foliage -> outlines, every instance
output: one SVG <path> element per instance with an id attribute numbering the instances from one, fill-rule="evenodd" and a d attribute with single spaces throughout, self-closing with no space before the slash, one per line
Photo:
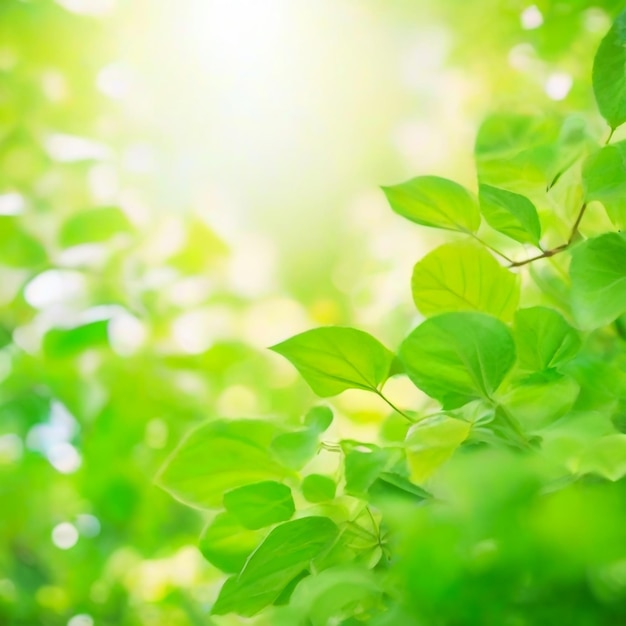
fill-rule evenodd
<path id="1" fill-rule="evenodd" d="M 293 364 L 317 395 L 326 398 L 353 388 L 376 394 L 407 422 L 406 437 L 394 442 L 319 439 L 331 421 L 312 429 L 309 417 L 295 431 L 269 421 L 255 421 L 235 436 L 240 453 L 218 435 L 192 434 L 171 457 L 161 475 L 162 484 L 180 499 L 218 510 L 203 539 L 204 553 L 219 568 L 222 558 L 207 539 L 226 514 L 235 534 L 268 526 L 245 562 L 223 586 L 212 612 L 251 616 L 275 604 L 272 614 L 277 624 L 538 624 L 561 619 L 570 624 L 616 624 L 626 616 L 623 573 L 625 444 L 622 417 L 626 388 L 623 374 L 626 307 L 626 241 L 620 232 L 597 233 L 587 222 L 588 211 L 598 200 L 615 226 L 620 227 L 625 180 L 621 142 L 603 146 L 592 124 L 571 134 L 572 120 L 506 113 L 487 118 L 477 135 L 478 198 L 458 183 L 435 176 L 420 176 L 383 190 L 392 210 L 414 223 L 458 234 L 416 262 L 412 282 L 413 299 L 423 319 L 393 354 L 370 334 L 349 327 L 321 327 L 295 336 L 271 348 Z M 623 12 L 601 44 L 594 62 L 593 83 L 597 103 L 612 132 L 625 121 L 626 96 L 622 38 L 626 16 Z M 386 381 L 404 375 L 429 398 L 420 410 L 402 411 L 385 394 Z M 321 476 L 308 469 L 320 451 L 338 456 L 336 474 Z M 216 422 L 202 428 L 238 428 L 242 422 Z M 575 210 L 557 203 L 563 198 L 581 198 Z"/>

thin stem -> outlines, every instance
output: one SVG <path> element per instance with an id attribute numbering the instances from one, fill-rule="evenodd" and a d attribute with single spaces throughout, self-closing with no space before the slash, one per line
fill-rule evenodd
<path id="1" fill-rule="evenodd" d="M 414 423 L 414 421 L 409 415 L 399 408 L 390 400 L 378 389 L 373 389 L 374 392 L 385 402 L 396 412 L 412 423 Z"/>
<path id="2" fill-rule="evenodd" d="M 578 233 L 578 229 L 583 217 L 587 207 L 587 203 L 583 203 L 580 209 L 574 224 L 571 231 L 570 236 L 567 242 L 566 247 L 570 245 L 573 241 Z"/>
<path id="3" fill-rule="evenodd" d="M 605 142 L 605 145 L 608 145 L 610 142 L 616 129 L 611 127 L 610 132 Z"/>

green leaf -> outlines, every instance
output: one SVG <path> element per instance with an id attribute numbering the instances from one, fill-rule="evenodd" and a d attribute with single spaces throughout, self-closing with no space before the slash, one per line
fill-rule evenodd
<path id="1" fill-rule="evenodd" d="M 604 147 L 590 156 L 585 162 L 583 169 L 583 179 L 586 201 L 598 201 L 603 204 L 610 219 L 617 228 L 622 229 L 626 228 L 626 141 L 621 141 Z"/>
<path id="2" fill-rule="evenodd" d="M 416 386 L 432 397 L 440 401 L 445 409 L 457 408 L 477 398 L 491 398 L 515 362 L 515 345 L 510 332 L 506 325 L 494 317 L 479 313 L 460 312 L 443 314 L 425 321 L 412 332 L 402 343 L 399 355 L 405 365 L 407 374 Z"/>
<path id="3" fill-rule="evenodd" d="M 472 424 L 464 421 L 444 415 L 426 419 L 412 426 L 408 433 L 405 441 L 407 458 L 410 471 L 410 477 L 412 481 L 419 484 L 428 479 L 437 468 L 450 458 L 456 449 L 466 440 L 470 433 Z"/>
<path id="4" fill-rule="evenodd" d="M 345 479 L 346 483 L 345 488 L 346 493 L 353 495 L 360 496 L 364 495 L 375 480 L 386 467 L 389 459 L 389 454 L 387 450 L 373 445 L 366 446 L 362 446 L 362 449 L 351 449 L 346 452 L 344 464 L 345 470 Z"/>
<path id="5" fill-rule="evenodd" d="M 626 311 L 626 233 L 608 233 L 581 243 L 572 251 L 572 260 L 570 265 L 572 310 L 578 325 L 583 329 L 594 329 L 612 322 Z"/>
<path id="6" fill-rule="evenodd" d="M 522 368 L 531 371 L 540 371 L 559 366 L 575 357 L 581 346 L 580 336 L 557 311 L 549 308 L 537 306 L 516 311 L 513 330 L 519 364 Z"/>
<path id="7" fill-rule="evenodd" d="M 481 212 L 490 226 L 499 232 L 521 243 L 531 243 L 538 247 L 541 234 L 541 227 L 535 206 L 529 199 L 522 195 L 482 183 L 479 188 L 479 197 Z"/>
<path id="8" fill-rule="evenodd" d="M 375 503 L 383 503 L 390 500 L 397 500 L 406 501 L 412 503 L 418 503 L 430 498 L 430 494 L 422 488 L 414 484 L 405 477 L 400 474 L 393 472 L 382 472 L 377 479 L 373 482 L 368 491 L 371 500 Z"/>
<path id="9" fill-rule="evenodd" d="M 487 313 L 506 320 L 511 318 L 518 304 L 520 292 L 519 277 L 503 267 L 481 246 L 473 242 L 456 242 L 442 245 L 429 253 L 415 265 L 412 277 L 412 292 L 416 306 L 423 315 L 430 316 L 453 311 L 475 311 Z"/>
<path id="10" fill-rule="evenodd" d="M 0 215 L 0 265 L 4 265 L 17 268 L 30 268 L 38 266 L 46 262 L 47 256 L 46 251 L 37 238 L 34 237 L 24 230 L 18 217 Z"/>
<path id="11" fill-rule="evenodd" d="M 304 424 L 318 434 L 322 433 L 328 429 L 332 423 L 333 419 L 333 412 L 328 406 L 315 406 L 308 411 L 304 418 Z"/>
<path id="12" fill-rule="evenodd" d="M 243 616 L 252 616 L 274 601 L 291 581 L 309 566 L 310 561 L 332 546 L 339 534 L 339 529 L 330 519 L 323 517 L 306 517 L 283 524 L 273 529 L 265 539 L 250 556 L 239 575 L 231 578 L 226 581 L 213 608 L 213 613 L 219 615 L 235 612 Z"/>
<path id="13" fill-rule="evenodd" d="M 626 475 L 626 435 L 620 433 L 604 436 L 593 442 L 585 452 L 581 459 L 579 471 L 582 473 L 595 473 L 614 481 L 618 480 Z"/>
<path id="14" fill-rule="evenodd" d="M 220 507 L 225 492 L 247 484 L 267 480 L 284 478 L 289 473 L 270 455 L 270 445 L 275 429 L 271 424 L 257 420 L 217 420 L 198 427 L 185 437 L 166 462 L 157 478 L 158 484 L 179 500 L 189 505 L 204 508 Z"/>
<path id="15" fill-rule="evenodd" d="M 337 395 L 345 390 L 353 388 L 357 389 L 374 390 L 388 378 L 394 355 L 372 336 L 362 331 L 350 328 L 329 326 L 306 331 L 270 348 L 288 359 L 298 370 L 315 393 L 322 397 Z"/>
<path id="16" fill-rule="evenodd" d="M 199 549 L 203 556 L 214 566 L 227 573 L 233 573 L 241 570 L 249 556 L 259 543 L 262 536 L 257 532 L 243 528 L 234 517 L 228 513 L 220 513 L 214 519 L 204 530 L 199 542 Z"/>
<path id="17" fill-rule="evenodd" d="M 304 497 L 308 502 L 315 503 L 331 500 L 335 497 L 336 485 L 334 480 L 327 476 L 316 474 L 310 474 L 303 479 L 301 489 Z"/>
<path id="18" fill-rule="evenodd" d="M 282 433 L 276 436 L 271 443 L 271 449 L 283 465 L 295 470 L 301 470 L 315 455 L 318 449 L 318 437 L 317 432 L 311 429 L 305 429 L 292 432 Z"/>
<path id="19" fill-rule="evenodd" d="M 76 214 L 66 221 L 61 230 L 60 237 L 60 242 L 63 247 L 69 247 L 87 243 L 98 243 L 106 241 L 119 234 L 132 232 L 131 225 L 125 213 L 117 207 L 101 207 Z"/>
<path id="20" fill-rule="evenodd" d="M 235 517 L 244 528 L 255 530 L 290 519 L 295 512 L 295 508 L 290 488 L 284 484 L 274 481 L 264 481 L 237 488 L 224 494 L 224 508 Z"/>
<path id="21" fill-rule="evenodd" d="M 450 180 L 434 176 L 420 176 L 398 185 L 382 188 L 393 211 L 409 220 L 422 225 L 462 232 L 474 232 L 480 227 L 480 215 L 476 200 L 472 194 L 460 185 Z"/>
<path id="22" fill-rule="evenodd" d="M 618 17 L 607 34 L 601 42 L 594 59 L 592 75 L 593 90 L 600 112 L 611 128 L 615 129 L 626 121 L 626 11 L 623 11 Z"/>
<path id="23" fill-rule="evenodd" d="M 43 350 L 46 356 L 56 358 L 72 357 L 87 349 L 98 348 L 108 345 L 108 329 L 109 319 L 99 320 L 67 329 L 58 328 L 49 330 L 44 336 L 43 341 Z"/>

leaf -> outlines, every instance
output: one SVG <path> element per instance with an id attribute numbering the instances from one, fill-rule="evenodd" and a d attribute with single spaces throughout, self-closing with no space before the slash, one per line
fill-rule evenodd
<path id="1" fill-rule="evenodd" d="M 108 331 L 109 319 L 104 319 L 91 322 L 74 327 L 65 329 L 58 328 L 49 330 L 44 336 L 43 341 L 43 350 L 46 356 L 56 358 L 72 357 L 87 349 L 102 347 L 108 345 Z"/>
<path id="2" fill-rule="evenodd" d="M 598 201 L 603 204 L 610 219 L 617 228 L 622 229 L 626 228 L 626 141 L 621 141 L 602 148 L 590 156 L 585 162 L 583 169 L 583 181 L 586 201 Z"/>
<path id="3" fill-rule="evenodd" d="M 479 187 L 479 198 L 481 212 L 490 226 L 499 232 L 521 243 L 531 243 L 538 247 L 541 234 L 541 227 L 535 206 L 529 199 L 522 195 L 482 183 Z"/>
<path id="4" fill-rule="evenodd" d="M 346 493 L 353 495 L 360 496 L 366 493 L 368 489 L 387 465 L 389 458 L 389 452 L 385 449 L 372 445 L 366 450 L 353 449 L 346 452 L 344 464 L 345 470 L 345 479 L 346 483 L 345 488 Z"/>
<path id="5" fill-rule="evenodd" d="M 311 560 L 332 546 L 339 534 L 339 529 L 330 519 L 323 517 L 308 517 L 284 523 L 273 529 L 264 540 L 250 556 L 239 575 L 228 579 L 221 590 L 212 612 L 219 615 L 235 612 L 243 616 L 252 616 L 274 601 L 285 587 L 300 573 L 307 569 Z"/>
<path id="6" fill-rule="evenodd" d="M 600 438 L 593 442 L 585 452 L 581 460 L 579 469 L 581 473 L 596 473 L 613 481 L 618 480 L 626 475 L 626 435 L 620 433 L 605 436 Z"/>
<path id="7" fill-rule="evenodd" d="M 237 488 L 224 494 L 224 508 L 237 519 L 244 528 L 255 530 L 290 519 L 295 512 L 295 508 L 290 488 L 284 484 L 274 481 L 264 481 Z"/>
<path id="8" fill-rule="evenodd" d="M 322 433 L 328 429 L 332 423 L 333 419 L 333 412 L 328 406 L 315 406 L 308 411 L 304 418 L 304 424 L 318 434 Z"/>
<path id="9" fill-rule="evenodd" d="M 377 503 L 392 500 L 399 500 L 406 501 L 410 503 L 420 503 L 432 496 L 422 488 L 414 484 L 404 476 L 394 472 L 382 472 L 378 478 L 373 482 L 368 491 L 371 502 Z"/>
<path id="10" fill-rule="evenodd" d="M 588 330 L 609 324 L 626 311 L 626 233 L 608 233 L 586 241 L 574 248 L 570 267 L 572 310 L 577 323 L 583 329 Z"/>
<path id="11" fill-rule="evenodd" d="M 77 213 L 64 223 L 60 235 L 60 242 L 63 247 L 69 247 L 87 243 L 97 243 L 104 242 L 119 234 L 132 232 L 132 227 L 125 213 L 117 207 L 103 207 Z"/>
<path id="12" fill-rule="evenodd" d="M 455 311 L 475 311 L 488 313 L 506 320 L 511 318 L 518 304 L 520 292 L 519 277 L 503 267 L 482 247 L 472 242 L 456 242 L 442 245 L 429 253 L 415 265 L 412 277 L 412 292 L 415 303 L 419 311 L 426 316 Z"/>
<path id="13" fill-rule="evenodd" d="M 573 329 L 557 311 L 549 308 L 537 306 L 516 311 L 513 330 L 519 364 L 524 369 L 536 372 L 559 366 L 575 357 L 581 346 L 581 340 L 577 331 Z"/>
<path id="14" fill-rule="evenodd" d="M 409 220 L 422 225 L 462 232 L 474 232 L 480 227 L 480 215 L 476 201 L 473 195 L 462 186 L 452 181 L 435 176 L 420 176 L 398 185 L 382 188 L 393 211 Z"/>
<path id="15" fill-rule="evenodd" d="M 454 452 L 469 436 L 471 429 L 471 424 L 467 422 L 444 415 L 426 419 L 412 426 L 407 435 L 405 442 L 407 454 L 407 459 L 410 470 L 410 477 L 413 482 L 420 484 L 430 477 L 435 470 L 452 456 Z"/>
<path id="16" fill-rule="evenodd" d="M 204 530 L 199 542 L 199 549 L 203 556 L 212 564 L 224 572 L 231 573 L 240 571 L 249 556 L 257 546 L 262 536 L 257 532 L 243 528 L 232 515 L 224 512 L 217 515 L 214 519 Z"/>
<path id="17" fill-rule="evenodd" d="M 18 217 L 0 215 L 0 265 L 4 265 L 17 268 L 29 268 L 36 267 L 45 263 L 47 256 L 45 249 L 38 240 L 23 229 Z"/>
<path id="18" fill-rule="evenodd" d="M 252 483 L 270 479 L 282 479 L 289 473 L 270 455 L 270 443 L 275 430 L 271 424 L 257 420 L 217 420 L 200 426 L 187 435 L 166 461 L 157 478 L 158 484 L 179 500 L 189 505 L 204 508 L 214 508 L 221 505 L 224 492 Z"/>
<path id="19" fill-rule="evenodd" d="M 594 93 L 600 112 L 613 130 L 626 121 L 626 10 L 619 15 L 609 31 L 601 42 L 594 59 L 592 74 L 592 81 Z"/>
<path id="20" fill-rule="evenodd" d="M 317 432 L 311 429 L 305 429 L 292 432 L 282 433 L 276 436 L 271 443 L 271 449 L 282 464 L 292 469 L 299 470 L 311 460 L 318 450 L 318 437 Z"/>
<path id="21" fill-rule="evenodd" d="M 308 502 L 315 503 L 331 500 L 335 497 L 336 487 L 334 480 L 327 476 L 316 474 L 310 474 L 303 479 L 301 489 L 304 497 Z"/>
<path id="22" fill-rule="evenodd" d="M 394 355 L 372 336 L 362 331 L 350 328 L 330 326 L 306 331 L 270 348 L 288 359 L 298 370 L 316 394 L 325 397 L 336 395 L 347 389 L 356 389 L 375 390 L 388 378 Z"/>
<path id="23" fill-rule="evenodd" d="M 515 361 L 515 345 L 510 332 L 505 324 L 493 317 L 481 313 L 460 312 L 443 314 L 426 320 L 411 333 L 402 343 L 399 355 L 405 365 L 408 376 L 418 388 L 442 403 L 444 409 L 457 408 L 477 398 L 489 399 L 498 388 Z"/>

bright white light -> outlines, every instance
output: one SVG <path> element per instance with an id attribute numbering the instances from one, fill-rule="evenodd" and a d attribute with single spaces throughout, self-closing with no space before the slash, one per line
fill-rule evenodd
<path id="1" fill-rule="evenodd" d="M 138 319 L 124 310 L 113 316 L 108 326 L 108 335 L 110 345 L 114 352 L 122 356 L 129 356 L 136 353 L 145 343 L 147 336 L 147 331 L 145 325 Z"/>
<path id="2" fill-rule="evenodd" d="M 531 5 L 525 9 L 520 16 L 522 28 L 526 30 L 532 30 L 540 27 L 543 23 L 543 16 L 539 8 L 535 5 Z"/>
<path id="3" fill-rule="evenodd" d="M 62 7 L 71 12 L 84 15 L 98 16 L 102 16 L 110 12 L 115 6 L 115 0 L 54 0 Z"/>
<path id="4" fill-rule="evenodd" d="M 102 160 L 107 158 L 111 153 L 108 147 L 91 139 L 58 133 L 50 135 L 45 141 L 45 148 L 52 159 L 59 162 L 66 163 L 88 160 Z"/>
<path id="5" fill-rule="evenodd" d="M 25 201 L 23 196 L 16 192 L 11 192 L 0 195 L 0 215 L 17 215 L 23 213 L 25 206 Z"/>
<path id="6" fill-rule="evenodd" d="M 67 442 L 60 442 L 49 447 L 47 454 L 48 459 L 51 465 L 59 472 L 63 474 L 69 474 L 73 473 L 79 469 L 82 463 L 82 459 L 76 448 Z"/>
<path id="7" fill-rule="evenodd" d="M 545 84 L 545 92 L 550 99 L 557 101 L 563 100 L 569 93 L 573 84 L 572 76 L 566 73 L 558 72 L 559 73 L 554 73 L 549 76 Z"/>
<path id="8" fill-rule="evenodd" d="M 48 270 L 38 275 L 28 283 L 24 291 L 24 296 L 29 305 L 38 309 L 45 309 L 53 305 L 76 299 L 84 290 L 86 285 L 84 276 L 79 272 L 67 270 Z"/>
<path id="9" fill-rule="evenodd" d="M 99 90 L 105 95 L 115 100 L 122 100 L 127 96 L 132 86 L 133 81 L 131 71 L 125 66 L 118 63 L 114 63 L 103 68 L 98 74 L 96 78 L 96 84 Z"/>
<path id="10" fill-rule="evenodd" d="M 79 533 L 74 525 L 68 522 L 63 522 L 54 527 L 52 534 L 52 541 L 56 547 L 65 550 L 72 548 L 77 542 L 79 537 Z"/>
<path id="11" fill-rule="evenodd" d="M 94 622 L 93 618 L 89 615 L 85 614 L 81 614 L 73 616 L 68 622 L 66 626 L 93 626 Z"/>

